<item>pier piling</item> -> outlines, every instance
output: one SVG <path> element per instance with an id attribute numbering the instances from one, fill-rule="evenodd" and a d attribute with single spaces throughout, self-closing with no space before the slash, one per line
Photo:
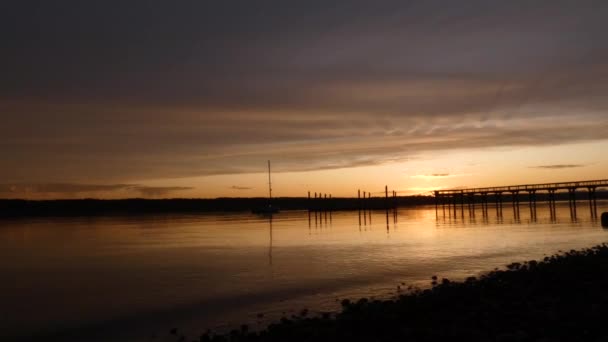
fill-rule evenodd
<path id="1" fill-rule="evenodd" d="M 569 203 L 572 218 L 577 219 L 577 213 L 576 190 L 585 187 L 588 191 L 588 198 L 590 214 L 593 219 L 597 219 L 597 195 L 596 191 L 598 187 L 608 187 L 608 180 L 593 180 L 586 181 L 520 185 L 452 190 L 438 190 L 434 191 L 436 212 L 439 212 L 439 205 L 442 205 L 443 216 L 446 217 L 446 204 L 448 208 L 448 215 L 452 218 L 452 206 L 454 206 L 454 217 L 456 217 L 456 209 L 458 197 L 460 198 L 462 214 L 464 217 L 465 196 L 470 218 L 474 218 L 476 214 L 477 198 L 481 206 L 483 218 L 487 218 L 488 214 L 488 196 L 494 196 L 497 217 L 502 217 L 502 213 L 503 193 L 509 193 L 513 208 L 514 216 L 516 220 L 520 218 L 520 200 L 519 196 L 520 192 L 527 193 L 531 220 L 536 220 L 537 212 L 537 195 L 539 191 L 546 192 L 546 197 L 549 208 L 551 220 L 556 220 L 556 204 L 557 196 L 556 192 L 559 192 L 559 198 L 563 198 L 561 194 L 566 191 Z"/>

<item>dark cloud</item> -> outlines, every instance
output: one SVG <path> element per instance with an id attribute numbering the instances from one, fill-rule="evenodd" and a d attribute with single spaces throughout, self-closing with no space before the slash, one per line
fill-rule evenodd
<path id="1" fill-rule="evenodd" d="M 447 173 L 438 173 L 436 174 L 432 174 L 429 176 L 436 177 L 447 177 L 451 174 Z"/>
<path id="2" fill-rule="evenodd" d="M 189 1 L 169 5 L 161 1 L 106 1 L 97 5 L 74 0 L 48 2 L 14 2 L 3 5 L 0 26 L 6 48 L 0 59 L 7 68 L 3 73 L 2 94 L 18 97 L 50 98 L 54 101 L 188 105 L 228 108 L 343 107 L 350 103 L 359 108 L 361 100 L 353 97 L 332 102 L 333 94 L 316 92 L 318 88 L 396 81 L 416 81 L 507 80 L 532 76 L 527 82 L 535 81 L 537 75 L 604 62 L 608 45 L 603 38 L 608 5 L 602 1 L 493 2 L 470 0 L 463 4 L 446 4 L 442 1 L 332 1 L 331 6 L 320 0 L 297 4 L 280 1 L 233 1 L 229 3 Z"/>
<path id="3" fill-rule="evenodd" d="M 584 167 L 587 165 L 579 164 L 556 164 L 552 165 L 546 165 L 534 166 L 530 168 L 547 169 L 560 169 L 577 168 Z"/>

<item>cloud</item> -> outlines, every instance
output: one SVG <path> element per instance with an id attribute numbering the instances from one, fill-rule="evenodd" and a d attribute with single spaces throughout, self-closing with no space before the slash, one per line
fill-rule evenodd
<path id="1" fill-rule="evenodd" d="M 230 187 L 230 189 L 237 190 L 250 190 L 254 189 L 252 187 L 238 186 L 234 185 Z"/>
<path id="2" fill-rule="evenodd" d="M 551 165 L 547 165 L 533 166 L 529 168 L 548 169 L 560 169 L 577 168 L 584 167 L 587 165 L 581 164 L 555 164 Z"/>
<path id="3" fill-rule="evenodd" d="M 169 7 L 160 1 L 150 1 L 144 6 L 106 1 L 103 6 L 67 0 L 57 5 L 14 2 L 0 15 L 7 51 L 0 58 L 4 65 L 11 65 L 4 74 L 2 92 L 16 96 L 52 97 L 75 102 L 82 100 L 108 103 L 181 104 L 230 108 L 302 108 L 318 103 L 330 107 L 331 92 L 319 97 L 315 90 L 322 85 L 353 84 L 358 88 L 364 85 L 406 79 L 434 80 L 469 75 L 479 78 L 506 77 L 602 60 L 607 43 L 602 40 L 608 6 L 598 1 L 535 3 L 504 2 L 491 4 L 482 0 L 469 0 L 466 6 L 434 1 L 383 1 L 377 2 L 342 0 L 333 1 L 330 9 L 323 1 L 307 1 L 306 6 L 293 6 L 279 0 L 259 2 L 233 1 L 226 5 L 216 2 L 189 2 Z M 361 107 L 360 96 L 351 96 L 353 107 Z M 407 87 L 402 97 L 406 100 L 415 100 Z M 337 101 L 344 107 L 347 103 L 343 96 Z M 48 63 L 39 63 L 37 56 L 43 56 Z M 131 58 L 124 58 L 126 50 Z"/>
<path id="4" fill-rule="evenodd" d="M 55 183 L 50 183 L 46 184 L 0 184 L 0 197 L 6 198 L 16 196 L 30 198 L 47 198 L 51 197 L 55 198 L 64 197 L 94 197 L 100 195 L 116 195 L 122 197 L 136 196 L 153 197 L 165 196 L 171 193 L 181 191 L 193 189 L 192 187 L 175 187 L 171 186 L 163 187 L 157 187 L 132 184 L 111 184 L 107 185 L 89 184 Z"/>
<path id="5" fill-rule="evenodd" d="M 432 173 L 434 174 L 417 175 L 409 176 L 412 178 L 433 179 L 436 178 L 449 178 L 460 177 L 469 176 L 472 174 L 460 174 L 440 173 Z"/>
<path id="6" fill-rule="evenodd" d="M 595 1 L 536 3 L 468 1 L 466 5 L 431 1 L 380 1 L 336 0 L 329 8 L 324 1 L 312 0 L 300 7 L 284 1 L 185 2 L 175 6 L 154 0 L 143 6 L 122 1 L 118 12 L 113 1 L 98 3 L 68 0 L 60 2 L 13 2 L 0 15 L 0 37 L 6 46 L 0 64 L 9 66 L 0 81 L 0 124 L 2 131 L 0 179 L 12 183 L 112 183 L 120 185 L 170 178 L 264 172 L 264 160 L 276 161 L 276 172 L 332 169 L 375 165 L 414 158 L 428 151 L 513 146 L 538 146 L 608 139 L 608 57 L 608 42 L 605 38 L 608 3 Z M 162 193 L 163 189 L 130 189 L 135 193 Z M 87 191 L 120 191 L 92 188 Z"/>
<path id="7" fill-rule="evenodd" d="M 195 189 L 192 187 L 169 187 L 171 186 L 163 187 L 141 186 L 134 186 L 132 189 L 139 192 L 146 197 L 159 197 L 168 195 L 170 193 L 181 191 Z"/>
<path id="8" fill-rule="evenodd" d="M 39 129 L 45 125 L 28 128 L 28 134 L 13 134 L 19 129 L 8 129 L 0 149 L 4 156 L 0 177 L 11 183 L 30 183 L 34 181 L 84 183 L 91 180 L 119 184 L 132 179 L 138 180 L 265 172 L 265 160 L 273 160 L 274 172 L 322 170 L 375 165 L 411 159 L 430 151 L 457 149 L 475 149 L 506 146 L 542 146 L 608 139 L 608 118 L 593 114 L 573 116 L 566 124 L 552 116 L 497 118 L 481 121 L 474 115 L 457 118 L 441 117 L 425 119 L 407 116 L 370 117 L 364 116 L 326 116 L 323 120 L 293 115 L 282 119 L 262 116 L 243 116 L 238 121 L 236 113 L 207 121 L 181 114 L 180 124 L 162 123 L 123 124 L 118 121 L 101 122 L 88 129 L 82 130 L 60 126 L 55 130 Z M 396 127 L 409 132 L 402 136 L 391 135 Z M 70 118 L 65 117 L 57 122 L 70 122 Z M 135 135 L 137 143 L 132 142 Z"/>
<path id="9" fill-rule="evenodd" d="M 127 189 L 133 187 L 133 185 L 125 184 L 98 185 L 88 184 L 51 183 L 50 183 L 48 184 L 6 184 L 0 185 L 0 193 L 13 192 L 42 193 L 74 193 L 95 192 L 114 191 Z"/>
<path id="10" fill-rule="evenodd" d="M 443 178 L 450 177 L 450 174 L 448 173 L 433 173 L 435 174 L 416 175 L 410 176 L 410 178 L 420 178 L 424 179 L 437 178 Z M 454 177 L 453 175 L 452 177 Z"/>

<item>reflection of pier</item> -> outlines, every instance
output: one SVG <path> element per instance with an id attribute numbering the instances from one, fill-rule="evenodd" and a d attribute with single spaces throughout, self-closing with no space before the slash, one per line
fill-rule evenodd
<path id="1" fill-rule="evenodd" d="M 586 190 L 589 206 L 590 214 L 593 219 L 597 218 L 597 198 L 596 191 L 598 187 L 608 187 L 608 180 L 587 181 L 521 185 L 451 190 L 434 190 L 436 212 L 439 213 L 439 205 L 445 217 L 447 208 L 447 215 L 457 217 L 460 210 L 460 216 L 464 217 L 466 205 L 470 217 L 476 217 L 476 207 L 480 206 L 482 217 L 487 219 L 489 203 L 493 203 L 496 209 L 496 214 L 500 219 L 503 215 L 503 202 L 508 201 L 512 203 L 514 219 L 520 219 L 520 201 L 523 196 L 527 196 L 531 219 L 536 220 L 536 214 L 537 202 L 541 196 L 548 204 L 551 218 L 555 220 L 556 214 L 555 202 L 558 197 L 567 197 L 572 218 L 577 219 L 577 190 L 581 189 Z"/>
<path id="2" fill-rule="evenodd" d="M 332 212 L 336 210 L 358 210 L 359 220 L 359 230 L 362 226 L 366 228 L 369 224 L 371 230 L 372 218 L 372 210 L 385 210 L 386 214 L 386 223 L 387 233 L 389 230 L 389 211 L 392 211 L 393 222 L 396 226 L 397 218 L 397 191 L 392 190 L 389 192 L 388 186 L 385 186 L 384 191 L 380 192 L 383 196 L 372 197 L 371 192 L 358 190 L 356 202 L 346 203 L 341 204 L 329 194 L 313 192 L 315 193 L 308 192 L 308 214 L 309 230 L 311 227 L 312 217 L 311 213 L 314 213 L 314 217 L 315 229 L 320 225 L 323 227 L 323 218 L 325 218 L 325 226 L 327 223 L 327 216 L 329 212 L 329 220 L 331 226 Z"/>

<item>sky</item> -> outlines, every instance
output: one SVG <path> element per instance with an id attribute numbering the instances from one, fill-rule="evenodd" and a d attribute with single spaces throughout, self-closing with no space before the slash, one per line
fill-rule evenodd
<path id="1" fill-rule="evenodd" d="M 459 1 L 262 0 L 204 1 L 5 1 L 0 4 L 0 72 L 0 198 L 250 197 L 267 195 L 267 159 L 272 161 L 273 196 L 306 196 L 307 191 L 354 197 L 358 189 L 380 194 L 386 185 L 404 195 L 428 194 L 430 190 L 608 178 L 608 57 L 608 1 L 501 1 L 481 0 Z"/>

